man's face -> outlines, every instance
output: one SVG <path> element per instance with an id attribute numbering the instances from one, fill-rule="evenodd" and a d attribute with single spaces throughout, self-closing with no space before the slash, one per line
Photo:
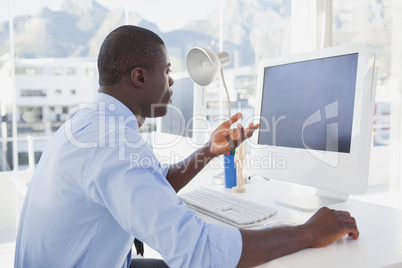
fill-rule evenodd
<path id="1" fill-rule="evenodd" d="M 170 63 L 167 51 L 165 46 L 161 46 L 163 54 L 160 58 L 156 60 L 152 70 L 147 70 L 147 87 L 144 93 L 146 95 L 144 99 L 146 101 L 145 105 L 149 105 L 150 110 L 147 112 L 146 117 L 160 117 L 166 115 L 168 106 L 171 102 L 171 96 L 173 93 L 170 88 L 174 83 L 173 79 L 169 76 L 170 70 Z"/>

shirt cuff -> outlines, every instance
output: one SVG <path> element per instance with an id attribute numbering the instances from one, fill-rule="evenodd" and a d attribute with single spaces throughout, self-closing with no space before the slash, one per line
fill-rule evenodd
<path id="1" fill-rule="evenodd" d="M 211 241 L 211 249 L 219 249 L 214 252 L 220 252 L 223 254 L 220 256 L 216 256 L 214 262 L 216 263 L 216 267 L 236 267 L 240 259 L 243 245 L 242 242 L 242 237 L 240 232 L 238 229 L 231 226 L 219 225 L 210 225 L 210 231 L 209 235 L 214 238 Z M 226 252 L 222 252 L 222 248 L 226 248 Z"/>

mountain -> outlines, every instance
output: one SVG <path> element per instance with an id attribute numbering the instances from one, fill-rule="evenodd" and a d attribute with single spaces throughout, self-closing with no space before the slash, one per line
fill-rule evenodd
<path id="1" fill-rule="evenodd" d="M 224 0 L 223 25 L 223 39 L 225 40 L 224 47 L 231 55 L 235 55 L 239 66 L 258 62 L 261 58 L 265 58 L 280 55 L 282 51 L 276 51 L 283 49 L 282 45 L 284 39 L 290 41 L 290 27 L 291 1 L 287 0 L 236 0 L 238 1 Z M 186 26 L 186 29 L 194 31 L 199 30 L 205 32 L 210 32 L 212 37 L 218 40 L 219 34 L 219 9 L 216 9 L 207 19 L 200 28 L 200 22 L 193 22 Z M 290 42 L 284 42 L 289 44 L 290 48 Z"/>
<path id="2" fill-rule="evenodd" d="M 96 56 L 99 47 L 95 44 L 97 40 L 103 40 L 107 33 L 118 26 L 124 24 L 124 9 L 108 10 L 93 0 L 66 0 L 59 11 L 53 11 L 47 8 L 42 9 L 36 16 L 28 16 L 16 17 L 14 21 L 15 51 L 16 56 L 26 58 L 53 57 L 73 57 Z M 9 50 L 9 37 L 8 22 L 0 24 L 0 56 Z M 157 29 L 156 25 L 146 22 L 137 15 L 132 13 L 129 20 L 134 24 L 139 25 L 153 29 Z"/>
<path id="3" fill-rule="evenodd" d="M 46 8 L 34 16 L 24 16 L 16 17 L 14 22 L 15 34 L 15 57 L 26 58 L 51 57 L 96 57 L 101 43 L 107 34 L 113 29 L 124 24 L 124 9 L 109 10 L 93 0 L 65 0 L 59 11 L 53 11 Z M 260 59 L 282 55 L 290 51 L 290 28 L 291 0 L 223 0 L 223 30 L 224 48 L 232 57 L 231 66 L 237 67 L 257 63 Z M 384 51 L 390 51 L 391 20 L 392 6 L 385 0 L 358 0 L 346 2 L 340 1 L 333 1 L 333 45 L 355 42 L 370 42 L 380 45 Z M 191 22 L 181 29 L 165 33 L 160 31 L 156 25 L 142 18 L 134 12 L 130 13 L 129 23 L 150 29 L 160 35 L 167 45 L 175 72 L 184 70 L 183 59 L 190 48 L 195 46 L 208 47 L 215 51 L 219 51 L 219 26 L 220 12 L 219 7 L 204 20 Z M 9 51 L 9 29 L 8 22 L 2 22 L 0 26 L 0 56 Z M 386 61 L 382 60 L 383 69 L 388 71 L 390 63 L 388 57 Z"/>
<path id="4" fill-rule="evenodd" d="M 60 10 L 56 12 L 46 8 L 34 16 L 24 16 L 16 17 L 14 21 L 15 51 L 16 57 L 25 58 L 54 57 L 93 57 L 97 56 L 100 44 L 108 33 L 113 29 L 124 24 L 124 9 L 109 10 L 92 0 L 65 0 Z M 253 63 L 257 57 L 267 56 L 275 52 L 275 45 L 278 41 L 278 35 L 283 35 L 284 24 L 289 23 L 290 5 L 290 0 L 239 0 L 235 1 L 226 0 L 224 4 L 224 49 L 234 56 L 235 52 L 237 56 L 236 62 L 231 64 L 243 65 Z M 219 27 L 219 8 L 204 21 L 195 21 L 178 30 L 165 33 L 161 32 L 156 25 L 142 18 L 132 11 L 129 19 L 129 23 L 150 29 L 160 35 L 167 45 L 171 57 L 183 59 L 190 48 L 194 46 L 206 46 L 218 51 Z M 9 39 L 8 22 L 0 23 L 0 56 L 9 50 Z M 255 44 L 260 43 L 264 39 L 264 48 L 256 52 L 254 48 Z M 267 27 L 255 27 L 258 25 L 267 25 Z"/>
<path id="5" fill-rule="evenodd" d="M 91 16 L 78 16 L 78 10 L 74 11 L 74 1 L 66 1 L 63 5 L 63 10 L 55 12 L 46 8 L 42 9 L 40 13 L 34 16 L 29 16 L 17 17 L 14 22 L 15 28 L 14 34 L 15 38 L 15 52 L 17 57 L 31 58 L 44 57 L 57 57 L 84 56 L 88 54 L 88 49 L 86 44 L 93 36 L 94 31 L 96 31 L 97 27 L 102 21 L 108 11 L 94 1 L 90 9 L 87 10 L 87 13 L 91 12 Z M 0 35 L 0 53 L 7 51 L 9 46 L 8 33 L 8 23 L 6 23 L 7 35 Z"/>

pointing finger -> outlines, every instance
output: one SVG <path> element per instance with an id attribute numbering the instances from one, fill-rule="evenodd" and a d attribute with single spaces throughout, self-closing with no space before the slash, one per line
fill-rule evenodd
<path id="1" fill-rule="evenodd" d="M 238 113 L 237 113 L 234 115 L 228 120 L 223 123 L 225 125 L 229 127 L 234 123 L 240 119 L 242 115 L 239 111 Z"/>

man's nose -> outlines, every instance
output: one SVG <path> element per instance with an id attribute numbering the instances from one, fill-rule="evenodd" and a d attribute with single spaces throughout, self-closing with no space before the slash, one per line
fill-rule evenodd
<path id="1" fill-rule="evenodd" d="M 171 87 L 174 83 L 174 81 L 172 77 L 169 77 L 169 86 Z"/>

